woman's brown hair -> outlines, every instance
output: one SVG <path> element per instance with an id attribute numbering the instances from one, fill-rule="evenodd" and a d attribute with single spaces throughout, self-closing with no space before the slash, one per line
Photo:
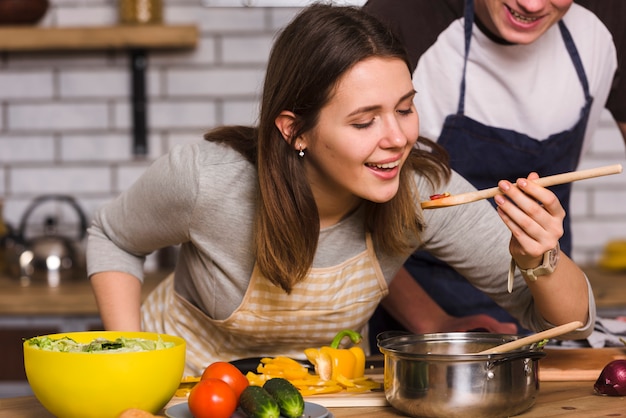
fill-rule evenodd
<path id="1" fill-rule="evenodd" d="M 316 204 L 301 161 L 291 140 L 316 127 L 321 109 L 330 99 L 334 89 L 341 77 L 357 63 L 371 57 L 397 58 L 410 65 L 404 47 L 392 33 L 376 19 L 358 8 L 315 4 L 302 10 L 279 35 L 272 49 L 267 67 L 258 128 L 232 127 L 220 128 L 206 135 L 206 139 L 228 143 L 258 166 L 259 200 L 256 213 L 255 232 L 257 265 L 265 277 L 288 292 L 299 281 L 305 278 L 313 262 L 320 231 L 320 221 Z M 365 228 L 371 232 L 377 250 L 392 254 L 408 254 L 423 227 L 422 219 L 413 180 L 415 171 L 425 174 L 434 185 L 449 176 L 446 153 L 437 144 L 420 137 L 418 142 L 401 172 L 400 186 L 397 195 L 388 202 L 382 203 L 365 202 Z M 284 109 L 293 112 L 296 118 L 291 138 L 283 138 L 275 123 L 277 117 Z"/>

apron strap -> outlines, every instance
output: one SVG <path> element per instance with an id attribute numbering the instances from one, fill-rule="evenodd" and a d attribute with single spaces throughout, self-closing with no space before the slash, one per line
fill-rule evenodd
<path id="1" fill-rule="evenodd" d="M 465 43 L 464 60 L 459 101 L 457 110 L 457 114 L 461 115 L 464 114 L 466 79 L 466 71 L 469 52 L 470 49 L 471 37 L 474 19 L 474 4 L 473 0 L 466 0 L 464 14 L 464 33 Z"/>
<path id="2" fill-rule="evenodd" d="M 580 81 L 584 91 L 586 101 L 590 101 L 591 97 L 589 90 L 589 86 L 588 82 L 582 61 L 579 55 L 571 34 L 562 19 L 558 23 L 559 28 L 566 47 L 571 58 Z"/>

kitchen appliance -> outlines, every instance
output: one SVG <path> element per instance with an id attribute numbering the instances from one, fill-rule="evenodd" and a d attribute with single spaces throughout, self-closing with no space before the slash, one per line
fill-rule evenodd
<path id="1" fill-rule="evenodd" d="M 491 354 L 476 354 L 481 351 L 518 338 L 514 335 L 496 334 L 477 332 L 414 334 L 391 334 L 383 333 L 378 336 L 378 346 L 384 357 L 384 390 L 387 401 L 395 408 L 413 417 L 443 417 L 447 418 L 464 417 L 498 418 L 516 415 L 530 408 L 534 403 L 539 389 L 538 362 L 545 354 L 535 343 L 510 352 Z"/>
<path id="2" fill-rule="evenodd" d="M 36 198 L 25 211 L 21 219 L 16 235 L 16 240 L 13 271 L 15 275 L 19 277 L 22 285 L 29 285 L 33 283 L 45 283 L 50 286 L 55 287 L 66 281 L 86 278 L 85 261 L 84 251 L 82 251 L 81 244 L 86 235 L 87 221 L 84 212 L 73 197 L 64 195 L 44 195 Z M 46 214 L 43 218 L 43 222 L 32 223 L 31 217 L 35 211 L 49 202 L 60 203 L 71 208 L 75 219 L 73 223 L 60 221 L 67 211 L 61 212 L 58 206 L 47 205 Z M 47 212 L 50 208 L 56 209 L 54 215 Z M 61 230 L 68 230 L 72 232 L 61 233 Z"/>

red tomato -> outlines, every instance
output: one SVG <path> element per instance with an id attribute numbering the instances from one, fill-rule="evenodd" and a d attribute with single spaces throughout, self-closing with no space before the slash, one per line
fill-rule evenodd
<path id="1" fill-rule="evenodd" d="M 249 384 L 249 382 L 245 375 L 235 366 L 227 362 L 214 362 L 205 369 L 201 377 L 201 381 L 208 378 L 214 378 L 222 380 L 228 384 L 234 391 L 238 399 L 243 391 Z"/>
<path id="2" fill-rule="evenodd" d="M 219 379 L 207 378 L 197 383 L 190 392 L 188 399 L 188 407 L 194 418 L 230 418 L 237 408 L 238 399 L 231 387 L 225 382 Z"/>

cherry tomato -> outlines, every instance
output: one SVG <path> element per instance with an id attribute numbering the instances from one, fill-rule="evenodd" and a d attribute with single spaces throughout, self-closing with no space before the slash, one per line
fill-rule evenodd
<path id="1" fill-rule="evenodd" d="M 238 399 L 231 387 L 225 382 L 219 379 L 211 378 L 207 378 L 197 383 L 192 389 L 188 398 L 188 407 L 194 418 L 231 418 L 237 407 Z"/>
<path id="2" fill-rule="evenodd" d="M 249 382 L 245 375 L 235 366 L 227 362 L 214 362 L 205 369 L 201 377 L 201 381 L 208 378 L 216 378 L 224 381 L 233 389 L 238 399 L 243 391 L 249 384 Z"/>

